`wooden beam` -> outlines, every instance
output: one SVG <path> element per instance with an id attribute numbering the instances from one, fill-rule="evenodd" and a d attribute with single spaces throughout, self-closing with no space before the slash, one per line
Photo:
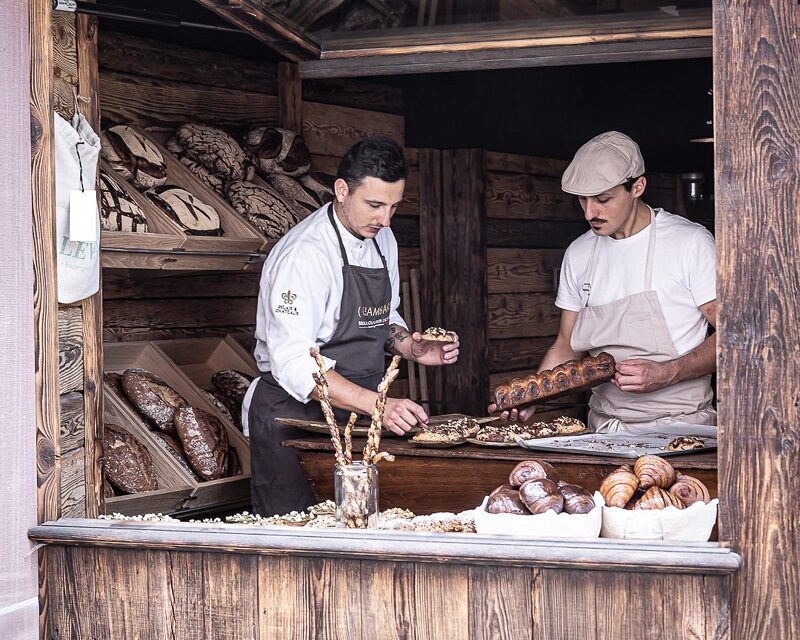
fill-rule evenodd
<path id="1" fill-rule="evenodd" d="M 313 37 L 289 21 L 281 14 L 268 6 L 267 2 L 256 0 L 196 0 L 203 6 L 240 28 L 293 62 L 318 58 L 320 54 L 320 45 Z"/>
<path id="2" fill-rule="evenodd" d="M 588 224 L 584 221 L 569 222 L 532 220 L 518 220 L 491 218 L 486 222 L 486 233 L 487 245 L 491 247 L 512 247 L 532 249 L 566 249 L 571 242 L 588 230 Z"/>
<path id="3" fill-rule="evenodd" d="M 800 196 L 800 65 L 800 42 L 796 36 L 800 7 L 796 2 L 757 0 L 745 3 L 714 3 L 714 90 L 716 223 L 718 254 L 718 368 L 720 536 L 742 555 L 742 569 L 732 576 L 731 638 L 800 638 L 800 549 L 797 543 L 797 523 L 800 517 L 800 476 L 797 472 L 797 443 L 800 438 L 800 305 L 800 270 L 800 220 L 796 206 Z"/>
<path id="4" fill-rule="evenodd" d="M 443 256 L 442 287 L 442 326 L 457 331 L 463 348 L 457 365 L 443 368 L 444 396 L 452 409 L 480 415 L 485 411 L 485 399 L 488 395 L 488 377 L 486 365 L 487 343 L 486 245 L 485 238 L 486 219 L 485 174 L 485 156 L 482 150 L 442 151 L 442 208 L 447 217 L 446 234 L 442 232 L 440 252 Z"/>
<path id="5" fill-rule="evenodd" d="M 302 89 L 297 65 L 292 63 L 278 63 L 278 119 L 281 127 L 300 133 L 302 132 Z"/>
<path id="6" fill-rule="evenodd" d="M 102 356 L 102 272 L 100 278 L 100 290 L 94 295 L 82 301 L 83 317 L 83 374 L 85 436 L 84 440 L 85 516 L 91 519 L 105 512 L 102 467 L 102 439 L 103 417 L 102 375 L 103 371 Z M 76 30 L 78 93 L 89 101 L 80 101 L 81 111 L 95 131 L 100 131 L 99 79 L 98 74 L 98 19 L 81 13 L 77 17 Z"/>

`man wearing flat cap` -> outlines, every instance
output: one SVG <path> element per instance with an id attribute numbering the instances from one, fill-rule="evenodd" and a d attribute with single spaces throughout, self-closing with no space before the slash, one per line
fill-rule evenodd
<path id="1" fill-rule="evenodd" d="M 716 425 L 716 413 L 712 405 L 711 376 L 715 369 L 715 336 L 708 336 L 709 324 L 716 325 L 715 240 L 704 227 L 663 210 L 650 207 L 643 199 L 646 190 L 645 165 L 638 145 L 624 134 L 612 130 L 590 140 L 579 149 L 562 177 L 562 190 L 577 196 L 590 230 L 571 243 L 564 256 L 556 304 L 562 311 L 558 336 L 542 360 L 539 370 L 549 369 L 561 363 L 606 351 L 617 360 L 615 379 L 592 390 L 589 406 L 589 426 L 598 431 L 668 432 L 675 423 Z M 523 409 L 504 417 L 525 420 L 534 410 Z"/>

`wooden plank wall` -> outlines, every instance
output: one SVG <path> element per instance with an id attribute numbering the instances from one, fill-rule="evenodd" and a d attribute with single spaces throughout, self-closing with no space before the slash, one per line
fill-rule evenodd
<path id="1" fill-rule="evenodd" d="M 797 471 L 800 430 L 800 270 L 800 221 L 797 204 L 800 196 L 800 43 L 797 37 L 800 9 L 799 3 L 763 0 L 745 3 L 714 3 L 714 94 L 716 205 L 718 244 L 718 344 L 720 539 L 729 541 L 744 562 L 733 580 L 731 638 L 800 638 L 800 546 L 798 542 L 800 475 Z"/>
<path id="2" fill-rule="evenodd" d="M 645 637 L 652 640 L 683 640 L 687 638 L 728 638 L 728 576 L 716 576 L 565 570 L 524 567 L 355 560 L 305 557 L 49 546 L 47 571 L 63 577 L 47 594 L 52 613 L 47 638 L 131 637 L 156 640 L 170 636 L 191 640 L 212 637 L 219 639 L 394 638 L 429 640 L 485 639 L 583 640 Z"/>

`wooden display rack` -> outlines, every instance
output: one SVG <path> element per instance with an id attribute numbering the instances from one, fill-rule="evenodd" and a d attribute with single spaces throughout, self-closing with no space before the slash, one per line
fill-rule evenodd
<path id="1" fill-rule="evenodd" d="M 129 368 L 143 368 L 158 376 L 168 384 L 190 404 L 212 414 L 220 420 L 226 429 L 231 447 L 236 450 L 243 473 L 233 477 L 200 482 L 175 463 L 175 470 L 191 489 L 181 508 L 203 509 L 215 506 L 241 504 L 248 500 L 250 480 L 250 450 L 248 441 L 230 421 L 218 411 L 177 365 L 170 361 L 159 348 L 148 342 L 129 342 L 125 343 L 111 343 L 104 345 L 104 372 L 121 372 Z M 120 401 L 118 411 L 130 418 L 122 427 L 142 420 L 124 401 Z M 148 431 L 138 434 L 151 440 L 155 437 Z M 146 511 L 153 511 L 147 506 Z M 112 389 L 110 396 L 115 395 Z"/>

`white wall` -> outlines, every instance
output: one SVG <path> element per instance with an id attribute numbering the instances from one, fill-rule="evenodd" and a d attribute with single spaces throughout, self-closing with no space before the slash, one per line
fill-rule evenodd
<path id="1" fill-rule="evenodd" d="M 28 0 L 1 0 L 0 6 L 0 141 L 0 289 L 0 443 L 2 476 L 0 480 L 0 638 L 7 640 L 38 638 L 38 597 L 36 556 L 26 534 L 28 529 L 36 524 L 36 493 L 34 387 L 33 299 L 30 164 L 30 146 Z"/>

